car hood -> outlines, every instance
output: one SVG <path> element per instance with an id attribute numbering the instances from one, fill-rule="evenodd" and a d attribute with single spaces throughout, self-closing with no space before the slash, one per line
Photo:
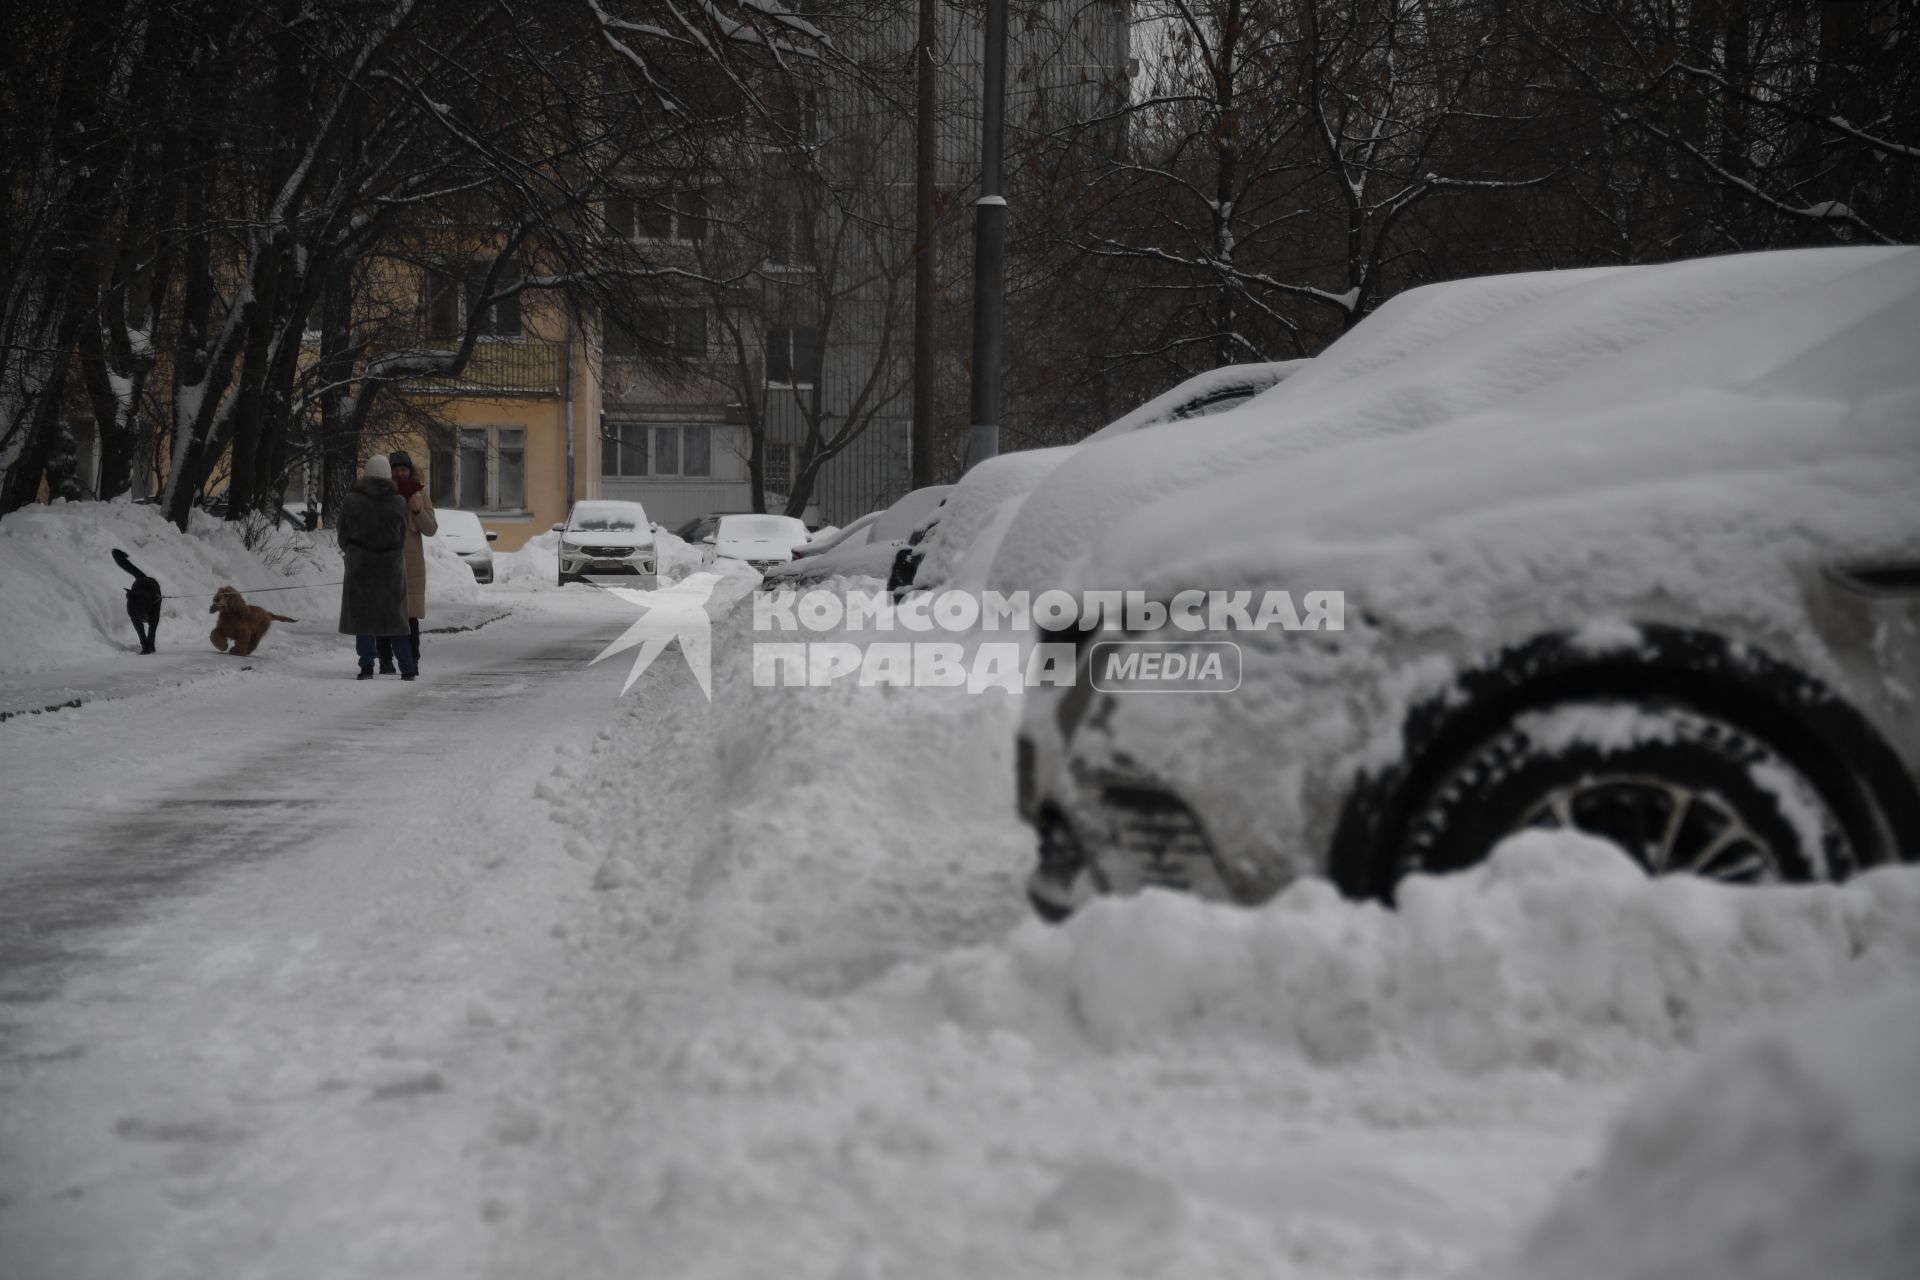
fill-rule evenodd
<path id="1" fill-rule="evenodd" d="M 618 531 L 569 531 L 562 532 L 562 541 L 585 548 L 626 547 L 646 548 L 653 545 L 653 535 L 650 530 Z"/>
<path id="2" fill-rule="evenodd" d="M 484 536 L 466 535 L 443 532 L 437 536 L 439 541 L 457 554 L 464 556 L 487 552 L 491 549 Z"/>

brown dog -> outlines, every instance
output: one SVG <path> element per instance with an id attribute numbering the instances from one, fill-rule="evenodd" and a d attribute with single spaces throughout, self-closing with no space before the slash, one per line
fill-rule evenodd
<path id="1" fill-rule="evenodd" d="M 215 592 L 209 612 L 219 614 L 219 621 L 209 637 L 215 648 L 227 652 L 231 641 L 233 653 L 239 656 L 251 655 L 275 620 L 290 622 L 299 621 L 256 606 L 248 605 L 242 596 L 230 586 L 223 586 Z"/>

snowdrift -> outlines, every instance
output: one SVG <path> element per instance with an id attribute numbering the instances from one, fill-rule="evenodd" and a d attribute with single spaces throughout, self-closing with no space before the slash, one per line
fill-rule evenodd
<path id="1" fill-rule="evenodd" d="M 1397 911 L 1344 899 L 1325 881 L 1304 880 L 1255 912 L 1156 891 L 1134 899 L 1097 901 L 1060 929 L 1027 924 L 999 948 L 963 951 L 895 979 L 890 993 L 933 1016 L 976 1029 L 1004 1028 L 1052 1041 L 1068 1038 L 1108 1051 L 1237 1039 L 1275 1046 L 1323 1066 L 1394 1054 L 1465 1074 L 1529 1067 L 1574 1075 L 1619 1075 L 1816 997 L 1861 991 L 1894 977 L 1920 978 L 1920 867 L 1883 867 L 1840 886 L 1729 887 L 1687 877 L 1649 878 L 1614 846 L 1572 833 L 1526 832 L 1505 841 L 1484 865 L 1450 877 L 1414 876 L 1403 884 Z"/>
<path id="2" fill-rule="evenodd" d="M 252 602 L 301 619 L 308 627 L 337 620 L 343 564 L 330 532 L 275 531 L 258 550 L 248 550 L 234 526 L 195 510 L 185 535 L 166 522 L 156 505 L 89 502 L 26 507 L 0 520 L 0 591 L 8 605 L 0 614 L 0 669 L 17 674 L 95 662 L 139 651 L 125 608 L 125 591 L 134 581 L 111 560 L 111 550 L 121 548 L 139 568 L 159 581 L 166 595 L 158 637 L 161 652 L 189 647 L 207 648 L 208 608 L 214 590 L 231 584 Z M 427 538 L 429 619 L 435 604 L 479 601 L 481 592 L 470 571 L 450 550 Z"/>
<path id="3" fill-rule="evenodd" d="M 1507 1280 L 1801 1280 L 1816 1276 L 1893 1280 L 1911 1276 L 1920 1248 L 1920 1114 L 1913 1088 L 1920 1079 L 1920 986 L 1909 983 L 1852 1003 L 1815 1011 L 1752 1033 L 1705 1056 L 1681 1076 L 1644 1096 L 1617 1126 L 1597 1172 L 1572 1186 L 1499 1274 Z"/>

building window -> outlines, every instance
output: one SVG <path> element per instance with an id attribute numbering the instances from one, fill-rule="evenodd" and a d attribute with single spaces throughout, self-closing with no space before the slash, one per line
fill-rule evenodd
<path id="1" fill-rule="evenodd" d="M 605 332 L 605 355 L 612 359 L 638 359 L 645 350 L 665 349 L 689 358 L 704 359 L 708 353 L 707 311 L 703 306 L 667 308 L 661 315 L 657 329 L 645 330 L 646 340 L 641 339 L 617 322 L 609 320 Z"/>
<path id="2" fill-rule="evenodd" d="M 679 456 L 679 427 L 655 427 L 653 433 L 654 452 L 653 463 L 655 475 L 678 475 L 680 471 Z"/>
<path id="3" fill-rule="evenodd" d="M 479 428 L 443 428 L 430 433 L 428 457 L 430 494 L 435 505 L 470 510 L 500 510 L 517 511 L 526 509 L 526 430 L 520 427 L 487 427 Z"/>
<path id="4" fill-rule="evenodd" d="M 620 195 L 609 197 L 605 206 L 609 231 L 616 238 L 635 241 L 666 241 L 697 244 L 706 240 L 709 214 L 705 193 L 695 190 L 672 190 L 648 195 Z"/>
<path id="5" fill-rule="evenodd" d="M 602 438 L 602 476 L 617 478 L 648 477 L 679 477 L 702 478 L 711 476 L 711 428 L 699 425 L 653 425 L 638 423 L 608 423 Z"/>
<path id="6" fill-rule="evenodd" d="M 776 203 L 769 213 L 767 256 L 770 264 L 790 267 L 812 267 L 816 262 L 812 217 L 806 210 Z"/>
<path id="7" fill-rule="evenodd" d="M 765 446 L 764 469 L 765 488 L 784 494 L 790 492 L 793 483 L 795 446 L 790 444 L 769 444 Z"/>
<path id="8" fill-rule="evenodd" d="M 674 350 L 680 354 L 695 357 L 704 357 L 708 350 L 708 334 L 706 308 L 702 307 L 678 307 L 669 310 L 669 329 Z"/>
<path id="9" fill-rule="evenodd" d="M 601 474 L 605 477 L 642 477 L 648 474 L 647 426 L 634 423 L 609 423 L 603 431 Z"/>
<path id="10" fill-rule="evenodd" d="M 485 262 L 449 263 L 426 271 L 423 278 L 423 306 L 428 336 L 435 341 L 457 342 L 464 336 L 469 316 L 486 293 L 486 282 L 490 264 Z M 522 319 L 519 295 L 513 294 L 481 307 L 473 322 L 482 337 L 511 338 L 522 337 Z M 518 279 L 517 271 L 503 270 L 495 285 L 495 291 L 511 287 Z"/>
<path id="11" fill-rule="evenodd" d="M 495 505 L 501 509 L 526 510 L 526 433 L 524 428 L 494 428 L 496 448 L 497 470 Z"/>
<path id="12" fill-rule="evenodd" d="M 689 477 L 710 477 L 712 473 L 711 466 L 711 437 L 710 428 L 705 426 L 686 426 L 681 429 L 681 442 L 682 474 Z"/>
<path id="13" fill-rule="evenodd" d="M 817 381 L 820 365 L 820 344 L 818 331 L 812 327 L 776 326 L 768 330 L 766 350 L 766 383 L 771 386 L 811 386 Z"/>

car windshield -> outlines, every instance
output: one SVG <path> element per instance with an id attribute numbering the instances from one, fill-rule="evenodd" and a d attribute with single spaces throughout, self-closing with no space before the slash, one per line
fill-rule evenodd
<path id="1" fill-rule="evenodd" d="M 634 532 L 646 527 L 645 511 L 635 503 L 577 503 L 567 525 L 568 530 L 582 532 Z"/>
<path id="2" fill-rule="evenodd" d="M 450 535 L 461 538 L 484 537 L 484 530 L 478 517 L 471 512 L 448 510 L 440 510 L 436 514 L 440 536 Z"/>
<path id="3" fill-rule="evenodd" d="M 725 540 L 776 542 L 788 545 L 808 541 L 804 523 L 795 517 L 752 515 L 726 518 L 720 522 L 719 536 Z"/>

